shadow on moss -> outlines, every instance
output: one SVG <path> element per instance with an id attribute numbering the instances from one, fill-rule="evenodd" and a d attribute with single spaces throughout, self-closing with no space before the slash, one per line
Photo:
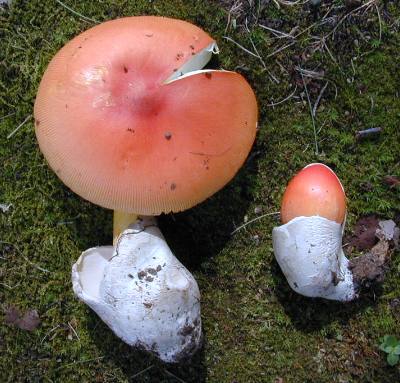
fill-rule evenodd
<path id="1" fill-rule="evenodd" d="M 164 377 L 166 381 L 176 381 L 175 376 L 182 379 L 186 382 L 196 382 L 201 383 L 206 381 L 206 368 L 204 360 L 204 346 L 195 354 L 191 360 L 182 362 L 178 364 L 168 364 L 161 362 L 158 358 L 147 352 L 136 349 L 124 343 L 112 333 L 110 329 L 92 312 L 88 310 L 85 326 L 88 330 L 89 334 L 104 357 L 103 361 L 107 363 L 109 362 L 119 368 L 129 382 L 146 382 L 161 381 L 159 377 Z"/>
<path id="2" fill-rule="evenodd" d="M 346 325 L 352 319 L 363 313 L 370 307 L 376 306 L 383 291 L 380 284 L 373 285 L 367 290 L 359 292 L 361 297 L 351 302 L 342 302 L 332 301 L 320 298 L 311 298 L 305 297 L 294 292 L 288 284 L 275 259 L 271 266 L 273 270 L 272 275 L 276 286 L 275 295 L 282 306 L 285 312 L 290 318 L 293 325 L 296 329 L 307 333 L 311 333 L 326 328 L 334 322 L 338 322 L 342 325 Z"/>

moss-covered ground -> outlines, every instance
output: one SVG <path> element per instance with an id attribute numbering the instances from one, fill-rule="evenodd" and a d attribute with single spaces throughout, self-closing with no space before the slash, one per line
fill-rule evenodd
<path id="1" fill-rule="evenodd" d="M 318 161 L 331 165 L 341 179 L 348 197 L 348 233 L 361 216 L 372 213 L 388 219 L 399 219 L 400 189 L 383 183 L 385 175 L 400 176 L 400 32 L 400 9 L 397 1 L 323 1 L 314 16 L 307 1 L 288 6 L 280 1 L 135 1 L 115 0 L 87 1 L 65 0 L 65 4 L 86 17 L 101 21 L 123 16 L 149 14 L 181 18 L 197 24 L 217 39 L 221 50 L 216 66 L 241 72 L 256 91 L 260 108 L 259 133 L 249 159 L 234 180 L 212 198 L 187 212 L 162 217 L 159 223 L 178 258 L 196 275 L 202 295 L 202 316 L 205 339 L 204 347 L 191 363 L 177 366 L 164 365 L 149 355 L 131 349 L 114 336 L 92 311 L 73 297 L 70 279 L 71 265 L 85 248 L 111 243 L 112 213 L 83 200 L 66 188 L 48 167 L 38 148 L 31 118 L 11 137 L 6 137 L 31 114 L 38 84 L 49 60 L 64 43 L 93 24 L 52 0 L 14 1 L 10 8 L 0 11 L 0 203 L 12 205 L 7 212 L 0 212 L 0 298 L 2 311 L 13 305 L 23 310 L 38 309 L 41 325 L 31 333 L 0 322 L 0 382 L 301 382 L 398 382 L 400 377 L 400 367 L 390 367 L 378 347 L 381 337 L 388 333 L 400 337 L 400 256 L 394 252 L 388 274 L 382 286 L 374 288 L 356 302 L 344 304 L 300 297 L 290 290 L 273 257 L 271 231 L 279 223 L 277 215 L 266 216 L 230 235 L 237 226 L 262 214 L 279 211 L 281 197 L 288 180 L 307 163 Z M 356 131 L 371 127 L 382 127 L 380 136 L 360 141 L 355 140 Z M 326 83 L 315 118 L 317 135 L 315 139 L 304 82 L 313 106 Z M 278 39 L 259 23 L 298 37 Z M 254 44 L 262 61 L 222 37 L 226 35 L 257 55 Z M 293 97 L 277 105 L 273 105 L 293 93 Z"/>

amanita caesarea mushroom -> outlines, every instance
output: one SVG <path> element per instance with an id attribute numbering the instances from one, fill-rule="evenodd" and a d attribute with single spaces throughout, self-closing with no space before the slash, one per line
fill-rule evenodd
<path id="1" fill-rule="evenodd" d="M 326 165 L 315 163 L 307 166 L 298 173 L 289 183 L 283 197 L 281 211 L 281 219 L 284 225 L 273 228 L 273 246 L 276 259 L 291 288 L 298 293 L 308 297 L 320 297 L 333 300 L 344 301 L 349 301 L 357 297 L 356 289 L 349 263 L 342 250 L 342 240 L 346 211 L 346 200 L 344 190 L 340 181 L 333 171 Z"/>
<path id="2" fill-rule="evenodd" d="M 42 79 L 35 104 L 35 128 L 39 145 L 50 166 L 67 186 L 82 197 L 100 206 L 114 210 L 114 246 L 92 248 L 83 253 L 72 269 L 73 288 L 78 297 L 85 302 L 126 342 L 154 352 L 164 361 L 172 362 L 191 355 L 199 347 L 201 337 L 200 294 L 195 280 L 171 252 L 152 218 L 136 218 L 181 211 L 200 203 L 220 189 L 234 176 L 245 160 L 255 138 L 257 119 L 257 103 L 252 89 L 242 76 L 233 72 L 202 69 L 218 49 L 215 41 L 201 29 L 184 21 L 160 17 L 143 16 L 123 18 L 98 25 L 82 33 L 66 44 L 52 59 Z"/>

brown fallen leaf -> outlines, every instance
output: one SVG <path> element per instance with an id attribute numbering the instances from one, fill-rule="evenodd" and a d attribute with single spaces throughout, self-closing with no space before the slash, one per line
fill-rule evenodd
<path id="1" fill-rule="evenodd" d="M 352 270 L 354 281 L 361 286 L 368 286 L 375 282 L 382 282 L 384 278 L 385 273 L 388 268 L 388 262 L 392 253 L 392 249 L 396 247 L 400 231 L 393 220 L 380 220 L 375 231 L 375 237 L 380 241 L 363 255 L 350 260 L 349 268 Z M 371 230 L 371 226 L 367 229 Z"/>
<path id="2" fill-rule="evenodd" d="M 354 230 L 354 234 L 346 239 L 346 242 L 350 248 L 355 248 L 360 251 L 363 250 L 368 250 L 372 248 L 376 244 L 378 240 L 375 235 L 376 231 L 379 226 L 379 219 L 374 215 L 361 218 L 356 224 Z"/>
<path id="3" fill-rule="evenodd" d="M 27 310 L 23 316 L 19 309 L 14 306 L 11 306 L 5 310 L 5 322 L 8 324 L 13 325 L 23 330 L 32 331 L 37 328 L 41 321 L 40 320 L 37 310 L 33 309 L 34 310 Z"/>
<path id="4" fill-rule="evenodd" d="M 373 247 L 370 251 L 363 255 L 350 260 L 349 268 L 352 270 L 354 281 L 360 285 L 368 285 L 373 282 L 382 282 L 386 271 L 386 263 L 389 257 L 389 242 L 382 240 Z"/>

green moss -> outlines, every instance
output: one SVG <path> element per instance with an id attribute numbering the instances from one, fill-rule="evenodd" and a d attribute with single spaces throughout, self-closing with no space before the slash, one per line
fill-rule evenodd
<path id="1" fill-rule="evenodd" d="M 0 295 L 3 309 L 12 304 L 24 310 L 36 307 L 43 323 L 31 334 L 2 324 L 0 343 L 0 380 L 6 382 L 38 381 L 159 382 L 177 382 L 175 375 L 187 382 L 272 382 L 279 376 L 286 382 L 394 382 L 400 369 L 388 367 L 377 347 L 380 337 L 386 334 L 399 335 L 399 312 L 393 309 L 393 301 L 400 296 L 400 261 L 397 253 L 392 256 L 391 268 L 384 283 L 356 302 L 345 305 L 300 297 L 290 290 L 272 256 L 271 229 L 279 223 L 277 215 L 266 217 L 231 235 L 232 230 L 243 222 L 245 216 L 255 218 L 254 208 L 260 205 L 265 213 L 278 211 L 282 192 L 292 175 L 309 162 L 322 161 L 333 167 L 344 184 L 348 198 L 348 232 L 360 216 L 373 212 L 383 217 L 394 218 L 399 212 L 399 190 L 390 188 L 381 181 L 386 174 L 399 175 L 400 115 L 398 50 L 400 35 L 392 28 L 400 10 L 389 3 L 389 19 L 383 19 L 383 40 L 377 45 L 379 27 L 376 12 L 370 11 L 350 28 L 345 22 L 338 32 L 348 29 L 349 36 L 327 41 L 337 64 L 325 53 L 317 52 L 296 65 L 296 59 L 312 41 L 311 34 L 329 32 L 329 24 L 303 35 L 293 46 L 268 58 L 277 47 L 268 31 L 254 25 L 250 34 L 240 28 L 225 31 L 227 12 L 214 1 L 113 1 L 89 2 L 68 1 L 68 5 L 85 16 L 101 21 L 128 15 L 152 14 L 182 18 L 201 26 L 217 39 L 221 49 L 218 66 L 242 72 L 256 91 L 260 108 L 259 134 L 250 158 L 234 180 L 213 198 L 187 212 L 161 218 L 161 226 L 173 250 L 197 277 L 202 294 L 202 314 L 205 337 L 205 347 L 188 366 L 165 366 L 150 356 L 130 349 L 114 336 L 95 314 L 74 298 L 70 281 L 70 270 L 79 253 L 88 247 L 111 242 L 111 213 L 82 200 L 64 187 L 47 166 L 38 149 L 31 119 L 10 139 L 5 138 L 31 113 L 38 84 L 49 60 L 61 46 L 78 33 L 92 25 L 68 11 L 55 1 L 14 1 L 11 10 L 0 11 L 0 158 L 1 164 L 0 203 L 12 203 L 8 213 L 0 213 L 1 288 Z M 316 117 L 319 154 L 314 153 L 314 135 L 306 99 L 292 99 L 272 108 L 268 104 L 284 99 L 298 85 L 297 97 L 302 86 L 294 65 L 325 71 L 325 78 L 307 83 L 314 102 L 326 80 L 328 85 Z M 297 25 L 301 31 L 313 22 L 303 7 L 276 7 L 272 1 L 259 15 L 259 21 L 280 20 L 280 28 L 288 32 Z M 226 34 L 250 49 L 254 41 L 269 70 L 280 79 L 279 85 L 271 80 L 261 62 L 222 38 Z M 375 139 L 356 142 L 355 131 L 376 126 L 382 127 L 382 134 Z M 149 370 L 134 378 L 135 374 L 151 366 Z M 76 328 L 78 340 L 69 326 Z M 372 36 L 363 40 L 359 33 Z M 356 46 L 353 42 L 357 35 L 360 43 Z"/>

